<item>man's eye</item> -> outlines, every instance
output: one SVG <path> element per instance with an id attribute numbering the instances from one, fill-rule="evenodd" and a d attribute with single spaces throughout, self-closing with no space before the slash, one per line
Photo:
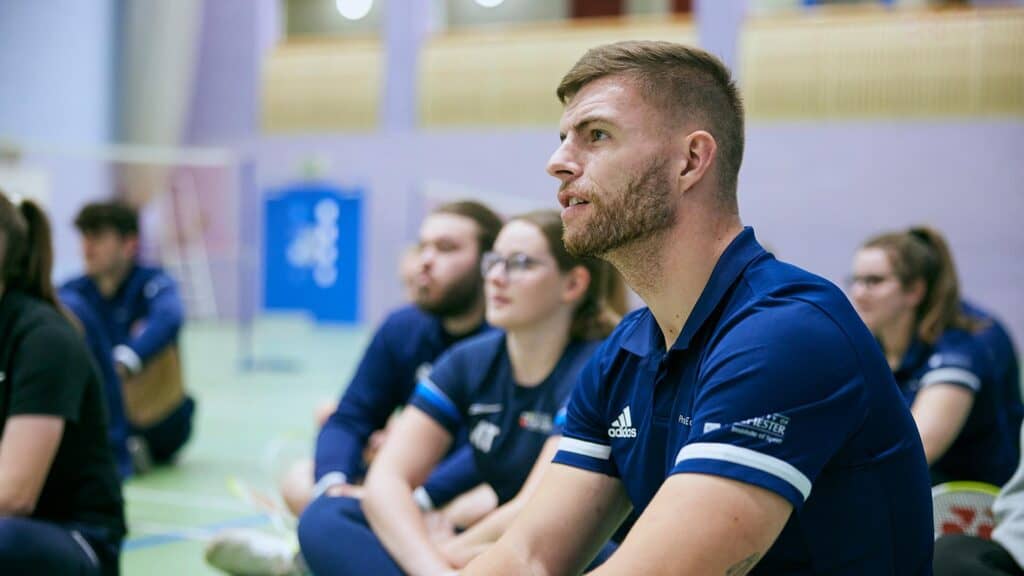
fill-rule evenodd
<path id="1" fill-rule="evenodd" d="M 591 130 L 591 141 L 597 141 L 606 139 L 610 136 L 606 131 L 598 129 L 593 129 L 595 130 Z"/>

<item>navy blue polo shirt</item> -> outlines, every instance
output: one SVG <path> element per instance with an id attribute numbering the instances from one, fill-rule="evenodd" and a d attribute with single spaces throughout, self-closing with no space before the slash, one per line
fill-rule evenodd
<path id="1" fill-rule="evenodd" d="M 469 438 L 482 479 L 492 486 L 502 504 L 514 497 L 525 482 L 547 438 L 560 431 L 556 422 L 582 369 L 598 346 L 596 341 L 571 341 L 552 371 L 539 385 L 523 386 L 516 384 L 503 332 L 495 332 L 461 343 L 440 359 L 429 377 L 419 381 L 410 403 L 433 418 L 453 435 L 463 427 L 469 430 Z"/>
<path id="2" fill-rule="evenodd" d="M 971 411 L 960 433 L 946 452 L 931 468 L 932 484 L 961 480 L 979 481 L 1001 486 L 1008 481 L 1016 469 L 1019 459 L 1014 438 L 1016 432 L 1011 427 L 1011 413 L 1003 403 L 1002 392 L 995 383 L 991 353 L 977 335 L 958 329 L 950 329 L 943 333 L 932 347 L 915 338 L 894 374 L 909 407 L 922 388 L 938 384 L 953 385 L 970 391 L 974 396 Z"/>
<path id="3" fill-rule="evenodd" d="M 725 477 L 771 490 L 793 504 L 793 512 L 782 532 L 752 574 L 931 574 L 933 532 L 928 472 L 918 432 L 877 343 L 838 288 L 817 276 L 777 260 L 759 245 L 749 227 L 735 238 L 719 261 L 675 344 L 666 352 L 661 331 L 648 308 L 629 314 L 592 359 L 570 399 L 563 439 L 555 462 L 620 478 L 638 514 L 643 511 L 668 476 L 679 473 L 700 473 Z M 696 525 L 701 519 L 690 517 L 685 522 Z"/>

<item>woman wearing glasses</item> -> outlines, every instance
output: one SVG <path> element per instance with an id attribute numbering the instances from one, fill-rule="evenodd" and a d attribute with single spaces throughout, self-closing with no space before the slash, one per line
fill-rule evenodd
<path id="1" fill-rule="evenodd" d="M 933 484 L 956 480 L 972 480 L 1001 485 L 1011 477 L 1017 462 L 1014 435 L 1007 408 L 999 402 L 1000 392 L 993 382 L 992 358 L 977 336 L 984 326 L 964 313 L 961 306 L 956 270 L 945 240 L 936 230 L 920 227 L 900 232 L 883 234 L 867 241 L 855 254 L 850 291 L 854 306 L 881 345 L 917 424 L 931 471 Z"/>
<path id="2" fill-rule="evenodd" d="M 320 530 L 304 530 L 308 524 L 299 524 L 299 536 L 305 561 L 316 574 L 441 574 L 461 567 L 502 534 L 529 494 L 556 449 L 559 415 L 583 366 L 620 317 L 607 306 L 610 268 L 601 261 L 573 259 L 561 242 L 562 223 L 556 211 L 529 213 L 508 221 L 498 236 L 493 250 L 482 258 L 488 323 L 502 330 L 458 344 L 437 362 L 429 378 L 422 380 L 368 473 L 362 507 L 352 499 L 345 517 L 337 519 L 330 534 L 323 534 L 323 518 L 315 523 Z M 499 508 L 463 532 L 446 540 L 433 539 L 413 492 L 442 458 L 460 427 L 467 427 L 479 472 L 498 496 Z"/>

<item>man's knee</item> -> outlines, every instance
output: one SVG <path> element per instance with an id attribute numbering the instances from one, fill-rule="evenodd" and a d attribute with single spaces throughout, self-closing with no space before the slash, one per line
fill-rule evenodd
<path id="1" fill-rule="evenodd" d="M 312 460 L 305 459 L 293 463 L 281 478 L 279 487 L 281 495 L 287 506 L 296 517 L 300 516 L 308 505 L 311 499 L 314 485 L 313 480 L 314 473 Z"/>

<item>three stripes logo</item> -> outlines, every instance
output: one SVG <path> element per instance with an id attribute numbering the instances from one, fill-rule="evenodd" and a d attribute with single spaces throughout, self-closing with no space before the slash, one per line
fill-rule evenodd
<path id="1" fill-rule="evenodd" d="M 637 429 L 633 427 L 630 410 L 628 404 L 611 424 L 608 430 L 608 436 L 611 438 L 637 438 Z"/>

